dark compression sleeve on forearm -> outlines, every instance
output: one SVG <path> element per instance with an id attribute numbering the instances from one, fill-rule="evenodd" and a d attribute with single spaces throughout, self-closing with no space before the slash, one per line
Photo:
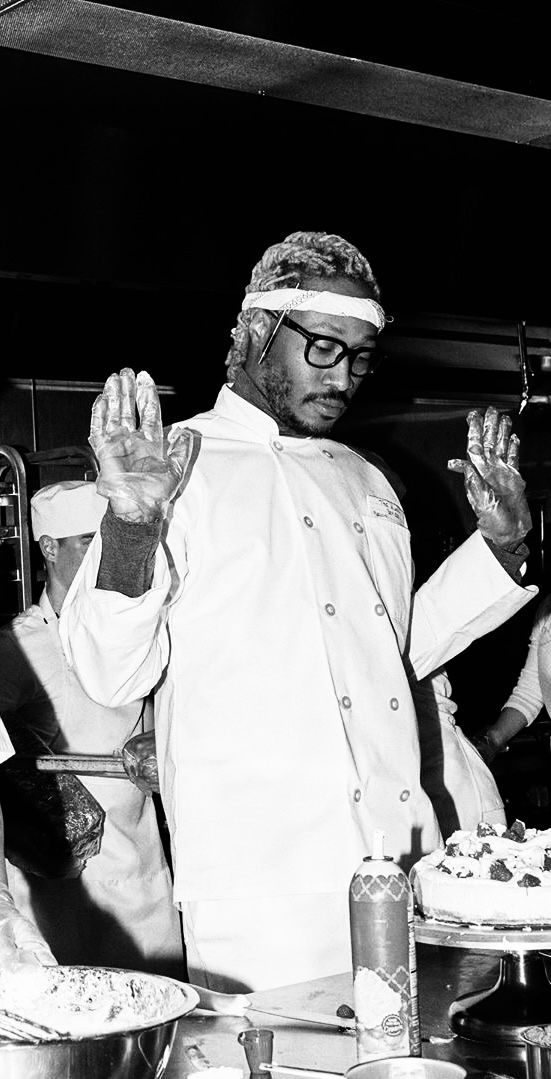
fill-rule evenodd
<path id="1" fill-rule="evenodd" d="M 516 584 L 521 584 L 522 580 L 521 569 L 527 558 L 530 552 L 528 546 L 522 542 L 505 547 L 500 547 L 484 536 L 485 541 L 502 566 L 511 577 Z"/>
<path id="2" fill-rule="evenodd" d="M 153 576 L 155 553 L 159 544 L 163 525 L 163 519 L 149 523 L 132 523 L 122 520 L 116 516 L 109 505 L 101 523 L 102 555 L 96 585 L 98 589 L 115 591 L 132 598 L 140 597 L 150 588 Z"/>

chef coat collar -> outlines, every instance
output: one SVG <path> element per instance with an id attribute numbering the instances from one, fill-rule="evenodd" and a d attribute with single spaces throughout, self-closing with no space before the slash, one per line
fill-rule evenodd
<path id="1" fill-rule="evenodd" d="M 57 625 L 59 617 L 54 610 L 47 594 L 46 588 L 44 588 L 38 601 L 38 605 L 40 609 L 45 623 L 47 624 L 51 622 Z"/>
<path id="2" fill-rule="evenodd" d="M 221 389 L 215 402 L 214 411 L 219 415 L 252 431 L 263 439 L 268 440 L 280 434 L 278 425 L 274 418 L 266 413 L 255 405 L 243 398 L 232 389 L 232 384 L 226 384 Z M 298 436 L 286 435 L 281 437 L 293 438 L 297 441 L 303 442 L 307 440 Z"/>

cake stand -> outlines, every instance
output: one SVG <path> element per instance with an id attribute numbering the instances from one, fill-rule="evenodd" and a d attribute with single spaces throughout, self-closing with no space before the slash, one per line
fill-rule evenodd
<path id="1" fill-rule="evenodd" d="M 508 928 L 504 926 L 488 927 L 438 921 L 417 915 L 415 919 L 415 937 L 417 942 L 473 950 L 502 952 L 498 979 L 493 987 L 460 996 L 449 1007 L 450 1028 L 457 1034 L 472 1040 L 495 1043 L 497 1039 L 507 1045 L 524 1046 L 521 1034 L 528 1026 L 551 1022 L 551 985 L 547 972 L 547 964 L 551 975 L 551 926 L 540 927 Z"/>

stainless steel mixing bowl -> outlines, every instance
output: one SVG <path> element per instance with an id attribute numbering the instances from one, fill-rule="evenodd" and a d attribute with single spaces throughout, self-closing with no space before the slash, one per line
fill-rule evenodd
<path id="1" fill-rule="evenodd" d="M 0 1079 L 161 1079 L 170 1057 L 179 1018 L 192 1011 L 199 1001 L 198 995 L 190 986 L 167 977 L 112 968 L 58 966 L 43 969 L 56 985 L 64 979 L 77 977 L 85 986 L 87 977 L 93 980 L 95 992 L 104 979 L 106 993 L 114 984 L 151 991 L 162 1002 L 150 1019 L 147 1014 L 126 1029 L 33 1044 L 0 1040 Z M 61 1020 L 56 1027 L 61 1030 Z"/>

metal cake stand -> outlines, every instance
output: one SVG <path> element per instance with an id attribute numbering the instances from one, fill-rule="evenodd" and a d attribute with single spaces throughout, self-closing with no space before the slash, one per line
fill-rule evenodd
<path id="1" fill-rule="evenodd" d="M 497 982 L 490 988 L 460 996 L 449 1007 L 450 1028 L 457 1034 L 472 1040 L 495 1043 L 497 1038 L 505 1045 L 524 1046 L 521 1034 L 529 1025 L 551 1023 L 551 983 L 547 971 L 551 972 L 551 926 L 514 928 L 504 926 L 488 927 L 438 921 L 417 915 L 415 919 L 415 936 L 417 942 L 472 950 L 501 952 L 500 971 Z"/>

